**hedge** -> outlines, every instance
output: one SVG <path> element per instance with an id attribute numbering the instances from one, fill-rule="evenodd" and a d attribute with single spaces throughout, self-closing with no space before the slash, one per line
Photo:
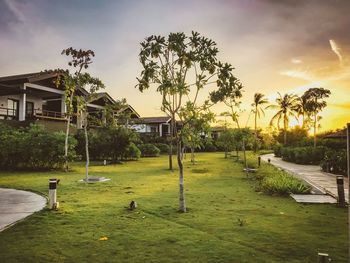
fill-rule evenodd
<path id="1" fill-rule="evenodd" d="M 141 156 L 144 157 L 154 157 L 159 156 L 160 153 L 160 149 L 155 146 L 156 145 L 150 144 L 143 144 L 138 146 L 141 152 Z"/>
<path id="2" fill-rule="evenodd" d="M 63 167 L 65 159 L 64 154 L 65 134 L 62 132 L 57 132 L 53 133 L 46 130 L 42 126 L 36 125 L 32 125 L 28 128 L 17 129 L 1 124 L 0 127 L 0 168 L 7 169 L 31 169 L 35 170 L 48 169 L 57 169 Z M 69 141 L 69 150 L 68 161 L 72 160 L 76 157 L 75 152 L 76 140 L 70 136 Z"/>

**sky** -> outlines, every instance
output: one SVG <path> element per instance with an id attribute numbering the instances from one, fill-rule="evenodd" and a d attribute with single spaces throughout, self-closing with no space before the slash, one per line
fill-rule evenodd
<path id="1" fill-rule="evenodd" d="M 89 70 L 91 74 L 99 78 L 105 83 L 107 92 L 116 99 L 125 98 L 143 117 L 164 115 L 160 109 L 161 99 L 153 89 L 140 93 L 135 87 L 142 68 L 138 58 L 141 42 L 150 35 L 161 35 L 166 36 L 171 32 L 183 32 L 188 35 L 194 30 L 215 41 L 219 50 L 218 58 L 235 66 L 234 75 L 243 82 L 244 90 L 241 107 L 243 111 L 240 118 L 241 125 L 253 126 L 253 118 L 249 116 L 254 93 L 259 92 L 265 94 L 272 104 L 278 94 L 293 93 L 300 95 L 310 87 L 323 87 L 331 90 L 332 94 L 328 101 L 328 106 L 322 113 L 321 130 L 327 130 L 343 127 L 350 119 L 350 0 L 216 0 L 143 0 L 108 1 L 74 0 L 0 0 L 0 76 L 4 76 L 34 72 L 48 69 L 67 68 L 67 57 L 61 56 L 62 49 L 70 47 L 94 50 L 96 55 Z M 266 115 L 259 120 L 259 126 L 266 127 L 274 113 L 274 110 L 265 110 Z M 224 105 L 215 105 L 214 110 L 217 114 L 227 110 Z M 201 93 L 203 99 L 208 95 L 208 91 L 216 87 L 209 87 Z"/>

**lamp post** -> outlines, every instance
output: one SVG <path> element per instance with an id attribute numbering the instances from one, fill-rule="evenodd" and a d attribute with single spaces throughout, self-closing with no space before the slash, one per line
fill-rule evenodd
<path id="1" fill-rule="evenodd" d="M 348 262 L 350 263 L 350 201 L 349 203 L 350 195 L 350 157 L 350 123 L 347 123 L 347 168 L 348 186 L 348 224 Z"/>

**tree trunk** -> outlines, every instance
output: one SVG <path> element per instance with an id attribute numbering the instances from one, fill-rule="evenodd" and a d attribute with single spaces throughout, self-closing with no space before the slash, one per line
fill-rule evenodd
<path id="1" fill-rule="evenodd" d="M 173 149 L 174 133 L 176 132 L 175 121 L 175 116 L 173 115 L 171 116 L 170 133 L 170 137 L 169 154 L 169 170 L 173 170 L 173 163 L 172 161 Z"/>
<path id="2" fill-rule="evenodd" d="M 315 144 L 317 144 L 316 140 L 318 139 L 316 138 L 317 130 L 316 132 L 317 126 L 317 114 L 315 114 L 314 119 L 314 147 L 315 149 L 317 145 Z"/>
<path id="3" fill-rule="evenodd" d="M 68 172 L 69 168 L 68 161 L 68 149 L 69 145 L 68 144 L 70 128 L 70 115 L 67 115 L 67 122 L 65 138 L 65 162 L 64 166 L 65 168 L 65 172 Z"/>
<path id="4" fill-rule="evenodd" d="M 86 178 L 85 178 L 87 183 L 89 176 L 89 154 L 88 141 L 87 124 L 87 114 L 85 117 L 84 129 L 85 137 L 85 142 L 86 158 L 86 175 L 85 173 Z"/>
<path id="5" fill-rule="evenodd" d="M 182 212 L 186 212 L 185 196 L 184 187 L 184 175 L 183 160 L 182 156 L 183 154 L 182 150 L 181 139 L 178 138 L 177 141 L 177 159 L 179 170 L 179 211 Z"/>
<path id="6" fill-rule="evenodd" d="M 195 152 L 194 146 L 193 144 L 191 147 L 191 163 L 194 164 L 195 162 L 195 157 L 194 150 Z"/>
<path id="7" fill-rule="evenodd" d="M 74 93 L 72 92 L 70 96 L 70 105 L 67 105 L 67 124 L 66 128 L 65 143 L 65 170 L 67 173 L 69 168 L 68 163 L 68 158 L 69 138 L 71 113 L 72 104 L 73 96 Z"/>
<path id="8" fill-rule="evenodd" d="M 254 153 L 256 153 L 257 149 L 257 108 L 256 106 L 255 113 L 255 140 L 254 149 Z"/>
<path id="9" fill-rule="evenodd" d="M 228 157 L 228 151 L 226 147 L 225 149 L 225 159 L 229 158 Z"/>
<path id="10" fill-rule="evenodd" d="M 245 141 L 243 138 L 242 142 L 242 146 L 244 161 L 244 167 L 247 168 L 247 164 L 246 153 L 245 145 Z"/>

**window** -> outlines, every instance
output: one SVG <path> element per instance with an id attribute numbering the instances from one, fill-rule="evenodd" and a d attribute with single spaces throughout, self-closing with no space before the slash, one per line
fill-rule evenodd
<path id="1" fill-rule="evenodd" d="M 32 117 L 34 114 L 34 103 L 32 102 L 28 102 L 27 100 L 26 105 L 26 117 Z"/>
<path id="2" fill-rule="evenodd" d="M 12 99 L 8 99 L 7 106 L 7 115 L 13 118 L 14 119 L 18 119 L 18 115 L 19 101 L 17 100 Z"/>
<path id="3" fill-rule="evenodd" d="M 159 132 L 157 130 L 157 126 L 151 126 L 150 129 L 151 127 L 151 132 L 154 133 Z"/>

